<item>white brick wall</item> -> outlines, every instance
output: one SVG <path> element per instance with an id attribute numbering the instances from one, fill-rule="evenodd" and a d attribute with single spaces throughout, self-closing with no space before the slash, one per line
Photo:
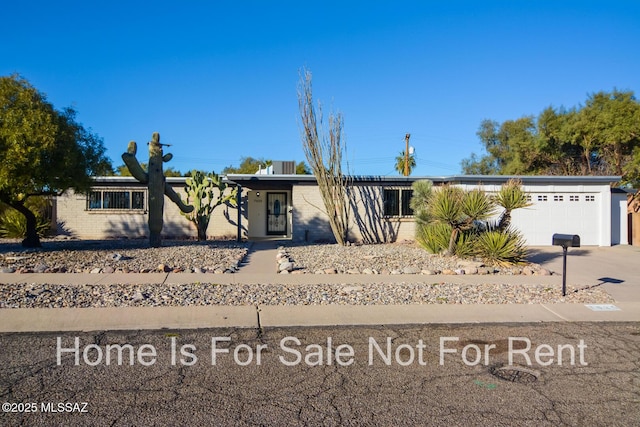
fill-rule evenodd
<path id="1" fill-rule="evenodd" d="M 148 212 L 135 211 L 97 210 L 87 211 L 87 195 L 77 194 L 70 190 L 56 199 L 57 231 L 61 235 L 66 234 L 83 239 L 124 238 L 137 238 L 148 237 Z M 197 234 L 194 225 L 181 214 L 179 208 L 165 196 L 162 234 L 164 238 L 196 238 Z M 225 214 L 235 223 L 237 216 L 237 210 L 223 205 L 217 207 L 212 215 L 207 234 L 212 237 L 235 237 L 238 229 L 226 219 Z M 174 190 L 186 200 L 186 196 L 182 185 L 174 185 Z M 95 188 L 121 190 L 123 186 L 102 186 Z M 135 187 L 136 191 L 145 187 Z"/>
<path id="2" fill-rule="evenodd" d="M 352 205 L 350 216 L 349 238 L 353 241 L 369 243 L 390 242 L 407 239 L 414 240 L 415 224 L 413 218 L 387 218 L 383 217 L 382 192 L 383 186 L 354 186 L 355 210 Z M 306 238 L 309 242 L 330 240 L 335 242 L 318 186 L 314 184 L 301 185 L 294 185 L 292 193 L 294 210 L 293 215 L 293 241 L 302 241 Z"/>

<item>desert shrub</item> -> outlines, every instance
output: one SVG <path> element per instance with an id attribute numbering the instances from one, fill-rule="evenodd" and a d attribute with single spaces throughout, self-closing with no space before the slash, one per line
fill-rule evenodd
<path id="1" fill-rule="evenodd" d="M 520 263 L 525 261 L 527 254 L 527 250 L 523 236 L 518 232 L 511 229 L 505 230 L 490 230 L 479 234 L 474 244 L 476 251 L 476 255 L 484 259 L 489 262 L 499 264 Z"/>
<path id="2" fill-rule="evenodd" d="M 430 223 L 417 225 L 416 239 L 419 244 L 429 252 L 435 254 L 442 253 L 448 248 L 451 232 L 451 228 L 448 224 L 433 222 L 435 223 Z"/>
<path id="3" fill-rule="evenodd" d="M 418 182 L 414 183 L 414 198 L 410 203 L 416 214 L 416 241 L 429 252 L 466 257 L 478 256 L 492 262 L 504 263 L 523 261 L 526 255 L 526 249 L 523 237 L 518 233 L 510 229 L 509 224 L 512 210 L 528 206 L 526 195 L 518 181 L 510 181 L 503 186 L 496 196 L 490 197 L 480 189 L 466 190 L 448 184 L 434 189 L 429 181 L 422 183 Z M 499 206 L 504 210 L 498 222 L 491 220 Z"/>
<path id="4" fill-rule="evenodd" d="M 18 211 L 4 204 L 0 208 L 0 237 L 7 238 L 24 238 L 26 235 L 26 218 Z M 43 237 L 49 234 L 51 230 L 51 221 L 46 214 L 49 201 L 42 198 L 34 198 L 29 200 L 27 207 L 35 213 L 37 222 L 36 229 L 39 236 Z"/>

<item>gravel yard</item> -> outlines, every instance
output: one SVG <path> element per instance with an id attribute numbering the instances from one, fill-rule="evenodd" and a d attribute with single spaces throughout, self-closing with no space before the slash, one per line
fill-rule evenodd
<path id="1" fill-rule="evenodd" d="M 429 253 L 414 242 L 402 242 L 404 243 L 352 246 L 342 246 L 334 244 L 299 245 L 286 245 L 282 248 L 293 262 L 298 272 L 321 274 L 331 272 L 346 274 L 497 274 L 532 274 L 548 275 L 552 273 L 534 264 L 526 266 L 490 266 L 478 261 L 463 260 L 455 257 L 445 257 Z"/>
<path id="2" fill-rule="evenodd" d="M 0 308 L 34 308 L 146 306 L 239 305 L 325 305 L 329 304 L 352 305 L 433 304 L 529 304 L 562 302 L 575 303 L 613 303 L 611 297 L 600 289 L 594 288 L 574 292 L 577 288 L 569 286 L 567 297 L 561 297 L 561 287 L 542 285 L 481 284 L 467 285 L 440 282 L 432 283 L 374 283 L 354 285 L 339 284 L 285 285 L 265 284 L 251 285 L 239 284 L 223 285 L 194 283 L 181 285 L 64 285 L 42 284 L 0 284 Z"/>
<path id="3" fill-rule="evenodd" d="M 509 283 L 508 276 L 516 274 L 531 275 L 551 275 L 538 265 L 503 267 L 485 266 L 481 263 L 431 255 L 414 244 L 400 244 L 356 246 L 320 245 L 297 246 L 289 244 L 282 248 L 295 263 L 295 272 L 323 274 L 372 274 L 364 283 L 350 283 L 347 276 L 342 284 L 309 284 L 287 285 L 274 283 L 242 284 L 239 275 L 237 284 L 215 284 L 215 276 L 211 276 L 211 283 L 110 285 L 33 284 L 29 283 L 0 284 L 0 308 L 29 308 L 145 306 L 238 305 L 314 305 L 335 304 L 352 305 L 423 304 L 526 304 L 563 302 L 578 303 L 612 303 L 612 298 L 600 288 L 580 289 L 569 286 L 567 297 L 562 297 L 559 285 L 515 285 Z M 51 272 L 82 273 L 141 272 L 162 271 L 171 272 L 235 273 L 251 244 L 231 241 L 163 241 L 163 248 L 148 248 L 147 240 L 113 241 L 83 241 L 54 239 L 43 242 L 43 248 L 38 250 L 24 250 L 17 241 L 0 240 L 0 271 L 7 273 Z M 446 283 L 440 274 L 477 274 L 475 285 Z M 412 278 L 400 283 L 385 283 L 377 274 L 410 273 Z"/>
<path id="4" fill-rule="evenodd" d="M 216 273 L 233 272 L 245 256 L 249 247 L 249 243 L 238 243 L 234 241 L 212 241 L 202 242 L 182 240 L 164 240 L 162 248 L 148 248 L 148 240 L 101 240 L 97 241 L 48 239 L 43 241 L 43 248 L 35 250 L 25 250 L 16 240 L 0 240 L 0 272 L 9 273 L 26 273 L 30 272 L 43 273 L 111 273 L 115 272 L 142 273 L 162 271 L 167 272 L 183 272 Z"/>

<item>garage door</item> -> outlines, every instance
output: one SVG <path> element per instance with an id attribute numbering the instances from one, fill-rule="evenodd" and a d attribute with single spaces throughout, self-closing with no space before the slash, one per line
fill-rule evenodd
<path id="1" fill-rule="evenodd" d="M 600 230 L 602 226 L 600 193 L 530 193 L 531 199 L 531 207 L 514 211 L 512 215 L 512 224 L 523 233 L 528 245 L 535 246 L 550 245 L 553 233 L 576 234 L 580 236 L 582 245 L 599 245 Z"/>

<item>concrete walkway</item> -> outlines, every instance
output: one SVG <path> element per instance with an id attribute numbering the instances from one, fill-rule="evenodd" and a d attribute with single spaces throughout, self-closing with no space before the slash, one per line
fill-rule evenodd
<path id="1" fill-rule="evenodd" d="M 640 321 L 640 247 L 617 246 L 609 248 L 590 247 L 570 249 L 567 264 L 567 283 L 583 287 L 600 286 L 614 298 L 615 304 L 609 307 L 589 307 L 583 304 L 425 305 L 381 305 L 359 306 L 329 305 L 303 306 L 233 306 L 146 307 L 48 309 L 0 309 L 0 332 L 70 331 L 236 327 L 256 328 L 290 326 L 375 325 L 445 323 L 477 323 L 587 321 Z M 237 274 L 146 273 L 139 274 L 0 274 L 0 284 L 5 283 L 98 284 L 130 283 L 134 284 L 203 283 L 289 284 L 318 283 L 352 284 L 377 282 L 394 283 L 424 281 L 459 283 L 486 283 L 490 281 L 518 284 L 542 284 L 557 285 L 562 282 L 562 276 L 506 276 L 336 275 L 275 275 L 275 258 L 278 242 L 255 242 Z M 532 260 L 556 272 L 562 272 L 562 249 L 546 248 L 532 248 Z"/>
<path id="2" fill-rule="evenodd" d="M 276 272 L 276 260 L 277 248 L 281 243 L 278 241 L 261 241 L 259 242 L 253 242 L 244 260 L 240 267 L 238 274 L 259 275 L 264 274 L 268 274 Z"/>

